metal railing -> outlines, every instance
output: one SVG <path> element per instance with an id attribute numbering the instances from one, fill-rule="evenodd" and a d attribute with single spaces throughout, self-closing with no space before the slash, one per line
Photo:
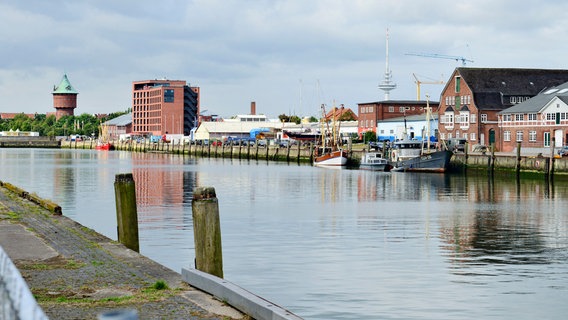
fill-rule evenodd
<path id="1" fill-rule="evenodd" d="M 0 245 L 0 319 L 15 320 L 47 320 L 48 318 L 37 303 L 23 278 L 18 270 Z"/>

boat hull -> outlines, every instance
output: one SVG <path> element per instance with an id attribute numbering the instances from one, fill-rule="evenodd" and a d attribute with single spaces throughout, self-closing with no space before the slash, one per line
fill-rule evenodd
<path id="1" fill-rule="evenodd" d="M 450 160 L 453 154 L 452 152 L 447 150 L 438 151 L 426 154 L 413 158 L 397 162 L 394 169 L 395 171 L 416 172 L 439 172 L 441 173 L 446 172 L 449 166 Z"/>
<path id="2" fill-rule="evenodd" d="M 101 144 L 97 144 L 95 147 L 96 150 L 101 150 L 106 151 L 115 149 L 114 148 L 114 146 L 110 143 L 99 143 Z"/>
<path id="3" fill-rule="evenodd" d="M 390 171 L 393 167 L 392 165 L 388 164 L 361 164 L 359 167 L 359 169 L 365 170 L 376 171 L 382 171 L 386 172 Z"/>
<path id="4" fill-rule="evenodd" d="M 315 157 L 314 162 L 314 166 L 323 167 L 337 167 L 339 168 L 345 166 L 347 163 L 348 157 L 346 152 L 342 150 L 336 150 L 338 151 L 333 151 L 329 153 L 326 153 L 320 156 Z"/>
<path id="5" fill-rule="evenodd" d="M 388 160 L 382 157 L 382 153 L 372 152 L 368 153 L 364 153 L 362 157 L 359 169 L 375 171 L 384 171 L 386 172 L 391 170 L 393 166 Z"/>
<path id="6" fill-rule="evenodd" d="M 317 133 L 294 132 L 285 131 L 284 130 L 284 134 L 290 138 L 299 141 L 318 141 L 322 138 L 321 134 Z"/>

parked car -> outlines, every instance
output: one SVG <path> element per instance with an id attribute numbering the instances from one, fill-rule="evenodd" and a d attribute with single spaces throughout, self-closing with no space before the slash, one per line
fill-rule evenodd
<path id="1" fill-rule="evenodd" d="M 257 143 L 258 147 L 266 147 L 267 145 L 267 141 L 265 140 L 257 140 Z"/>
<path id="2" fill-rule="evenodd" d="M 370 141 L 369 144 L 369 149 L 372 149 L 376 151 L 381 151 L 382 149 L 383 144 L 382 142 L 374 141 Z"/>
<path id="3" fill-rule="evenodd" d="M 568 145 L 562 147 L 558 150 L 558 154 L 561 156 L 568 156 Z"/>

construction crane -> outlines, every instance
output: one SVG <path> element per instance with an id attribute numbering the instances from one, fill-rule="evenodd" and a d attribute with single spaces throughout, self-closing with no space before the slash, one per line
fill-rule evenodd
<path id="1" fill-rule="evenodd" d="M 407 53 L 404 55 L 409 55 L 427 57 L 445 59 L 449 59 L 462 62 L 462 66 L 466 66 L 466 62 L 470 62 L 473 63 L 474 61 L 461 56 L 457 56 L 445 55 L 433 53 Z"/>
<path id="2" fill-rule="evenodd" d="M 415 79 L 417 96 L 417 99 L 419 102 L 420 98 L 420 89 L 421 84 L 445 84 L 445 81 L 441 80 L 433 81 L 422 81 L 418 79 L 417 75 L 413 73 L 413 75 Z"/>

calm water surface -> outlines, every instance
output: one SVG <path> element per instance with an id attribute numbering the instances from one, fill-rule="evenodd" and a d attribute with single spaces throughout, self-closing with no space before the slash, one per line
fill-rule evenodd
<path id="1" fill-rule="evenodd" d="M 511 179 L 431 174 L 385 173 L 354 170 L 328 170 L 314 167 L 242 160 L 190 158 L 186 156 L 81 150 L 0 149 L 0 180 L 9 182 L 61 204 L 65 215 L 113 239 L 117 239 L 113 183 L 116 173 L 133 172 L 136 184 L 140 227 L 141 253 L 177 271 L 192 265 L 194 257 L 191 207 L 192 191 L 197 186 L 215 187 L 220 206 L 225 278 L 308 319 L 565 319 L 568 306 L 568 182 L 549 185 L 539 180 L 516 181 Z"/>

